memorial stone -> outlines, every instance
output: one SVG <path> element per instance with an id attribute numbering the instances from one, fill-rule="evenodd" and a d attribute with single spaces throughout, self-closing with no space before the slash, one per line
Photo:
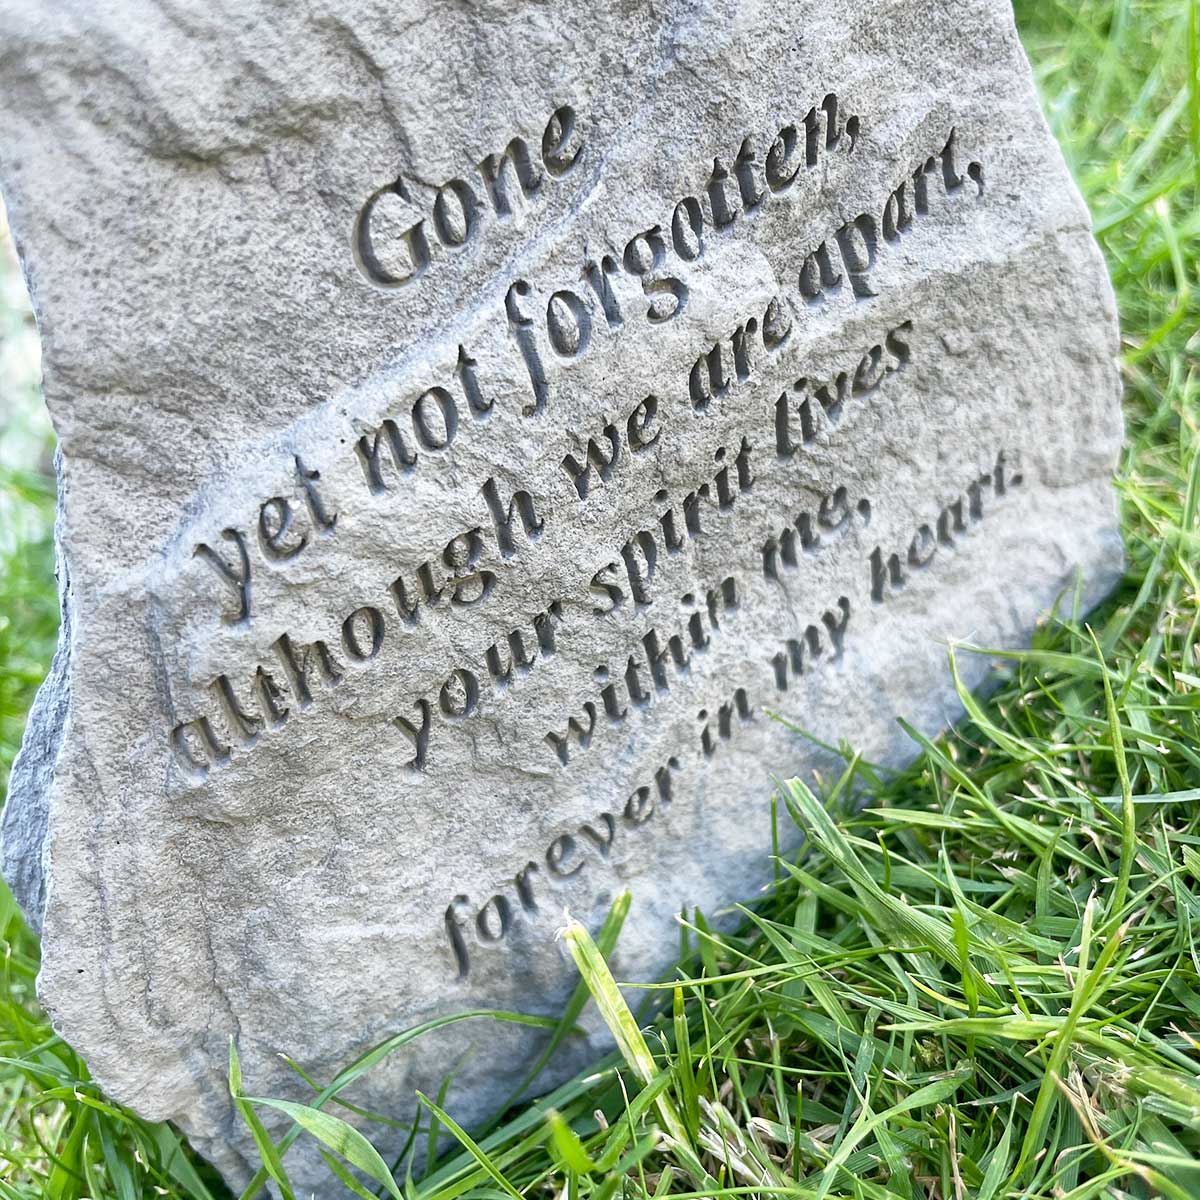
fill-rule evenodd
<path id="1" fill-rule="evenodd" d="M 0 1 L 0 175 L 43 336 L 46 397 L 59 435 L 61 647 L 34 709 L 4 815 L 3 872 L 43 939 L 42 1002 L 109 1094 L 150 1118 L 172 1118 L 235 1183 L 254 1168 L 253 1148 L 227 1099 L 227 1039 L 236 1037 L 249 1094 L 307 1098 L 284 1053 L 322 1080 L 385 1035 L 445 1013 L 492 1007 L 556 1015 L 576 980 L 556 933 L 566 909 L 595 928 L 622 889 L 634 899 L 613 967 L 623 980 L 667 971 L 679 945 L 676 913 L 749 899 L 772 877 L 771 777 L 836 772 L 842 743 L 895 766 L 914 754 L 898 716 L 933 733 L 961 712 L 945 658 L 949 641 L 1016 647 L 1056 603 L 1082 611 L 1106 594 L 1123 569 L 1111 478 L 1121 436 L 1115 306 L 1087 214 L 1042 118 L 1006 0 L 669 0 L 664 5 L 366 0 L 312 4 Z M 544 1033 L 480 1020 L 427 1035 L 360 1082 L 351 1099 L 402 1118 L 451 1071 L 450 1110 L 468 1123 L 488 1114 L 540 1049 Z M 574 1070 L 607 1044 L 592 1014 L 556 1066 Z M 299 1188 L 327 1188 L 325 1168 L 302 1140 L 288 1156 Z M 990 661 L 964 655 L 964 682 L 982 684 Z"/>

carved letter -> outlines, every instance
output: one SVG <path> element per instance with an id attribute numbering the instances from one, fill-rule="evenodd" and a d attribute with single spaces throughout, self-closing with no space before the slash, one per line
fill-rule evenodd
<path id="1" fill-rule="evenodd" d="M 210 687 L 215 693 L 227 726 L 243 747 L 249 747 L 254 745 L 264 725 L 263 719 L 259 713 L 248 711 L 236 695 L 227 674 L 220 674 Z"/>
<path id="2" fill-rule="evenodd" d="M 593 605 L 592 612 L 594 616 L 604 616 L 614 611 L 623 603 L 625 596 L 623 589 L 616 583 L 608 581 L 604 577 L 609 574 L 616 575 L 619 571 L 619 564 L 612 562 L 603 567 L 594 574 L 589 585 L 589 592 L 595 596 L 602 596 L 609 601 L 609 607 L 603 608 L 598 605 Z"/>
<path id="3" fill-rule="evenodd" d="M 237 547 L 240 571 L 230 567 L 219 555 L 206 544 L 199 544 L 193 552 L 193 557 L 200 556 L 211 565 L 224 580 L 233 586 L 238 595 L 239 608 L 236 615 L 222 614 L 222 620 L 227 623 L 236 624 L 248 621 L 250 616 L 250 563 L 243 535 L 237 529 L 228 528 L 221 530 L 221 537 L 225 540 L 234 542 Z"/>
<path id="4" fill-rule="evenodd" d="M 797 153 L 799 146 L 798 132 L 795 125 L 788 125 L 780 130 L 768 153 L 766 163 L 766 180 L 771 191 L 776 193 L 786 190 L 795 179 L 801 164 L 801 155 Z"/>
<path id="5" fill-rule="evenodd" d="M 201 778 L 206 777 L 211 767 L 226 764 L 231 756 L 229 748 L 218 741 L 208 718 L 203 717 L 176 725 L 172 731 L 171 738 L 173 748 L 182 765 L 192 774 Z"/>
<path id="6" fill-rule="evenodd" d="M 464 895 L 457 895 L 445 911 L 445 926 L 457 965 L 457 978 L 461 980 L 466 978 L 469 972 L 469 957 L 462 933 L 462 923 L 459 913 L 460 908 L 469 905 L 469 898 Z"/>
<path id="7" fill-rule="evenodd" d="M 548 394 L 548 383 L 532 332 L 533 320 L 521 311 L 518 300 L 529 295 L 531 290 L 529 284 L 524 279 L 517 279 L 509 288 L 505 298 L 505 307 L 510 329 L 518 345 L 530 379 L 533 392 L 533 401 L 523 406 L 522 415 L 529 417 L 538 415 L 544 408 Z"/>
<path id="8" fill-rule="evenodd" d="M 591 340 L 592 322 L 590 309 L 576 293 L 569 289 L 560 289 L 552 294 L 547 304 L 546 317 L 547 335 L 554 352 L 561 358 L 569 360 L 583 356 Z"/>
<path id="9" fill-rule="evenodd" d="M 894 591 L 901 591 L 906 585 L 907 579 L 897 554 L 892 554 L 885 560 L 881 549 L 877 546 L 870 555 L 872 598 L 874 602 L 880 603 L 887 597 L 889 586 Z"/>
<path id="10" fill-rule="evenodd" d="M 369 445 L 367 433 L 358 438 L 355 448 L 369 489 L 372 494 L 379 494 L 387 490 L 380 459 L 381 440 L 386 443 L 393 465 L 398 472 L 402 473 L 417 462 L 417 455 L 407 447 L 402 434 L 395 421 L 387 418 L 373 433 Z"/>
<path id="11" fill-rule="evenodd" d="M 700 258 L 703 253 L 703 239 L 704 221 L 702 208 L 696 197 L 688 196 L 678 202 L 672 215 L 672 241 L 676 253 L 683 261 L 694 261 Z"/>
<path id="12" fill-rule="evenodd" d="M 276 561 L 288 561 L 300 553 L 308 543 L 308 535 L 301 535 L 298 541 L 289 547 L 282 544 L 292 524 L 294 514 L 291 505 L 285 498 L 276 496 L 266 501 L 260 507 L 258 529 L 260 544 L 266 556 Z"/>
<path id="13" fill-rule="evenodd" d="M 337 514 L 328 515 L 314 483 L 321 478 L 318 470 L 307 470 L 298 454 L 294 458 L 297 481 L 303 489 L 311 518 L 316 528 L 324 532 L 334 529 L 337 519 Z"/>
<path id="14" fill-rule="evenodd" d="M 419 714 L 420 724 L 416 725 L 403 716 L 394 717 L 392 722 L 396 727 L 410 742 L 414 751 L 413 758 L 404 765 L 411 770 L 420 770 L 426 764 L 431 720 L 431 706 L 427 700 L 417 700 L 416 708 Z"/>
<path id="15" fill-rule="evenodd" d="M 364 606 L 357 609 L 346 618 L 342 627 L 342 645 L 347 655 L 356 663 L 360 664 L 374 658 L 382 647 L 385 632 L 382 614 L 379 609 L 371 606 Z M 365 621 L 370 648 L 364 649 L 358 626 Z"/>
<path id="16" fill-rule="evenodd" d="M 851 607 L 849 599 L 845 597 L 840 597 L 837 603 L 840 616 L 829 610 L 823 615 L 822 620 L 828 631 L 831 642 L 834 648 L 834 659 L 840 659 L 844 650 L 845 635 L 851 616 Z"/>
<path id="17" fill-rule="evenodd" d="M 661 228 L 656 225 L 634 236 L 624 248 L 623 261 L 626 271 L 640 280 L 644 294 L 650 301 L 646 315 L 651 324 L 662 323 L 680 314 L 685 306 L 688 293 L 685 284 L 675 277 L 654 275 L 665 262 L 666 248 Z"/>
<path id="18" fill-rule="evenodd" d="M 636 605 L 641 606 L 648 605 L 651 601 L 650 585 L 655 573 L 657 558 L 657 542 L 650 532 L 642 530 L 631 539 L 621 548 L 621 555 L 624 562 L 632 596 Z"/>
<path id="19" fill-rule="evenodd" d="M 441 387 L 433 387 L 422 393 L 414 404 L 412 412 L 413 426 L 418 440 L 426 450 L 439 450 L 448 447 L 454 440 L 458 425 L 457 406 L 451 394 Z M 434 402 L 433 407 L 438 417 L 432 420 L 430 400 Z"/>
<path id="20" fill-rule="evenodd" d="M 600 480 L 606 482 L 611 479 L 613 470 L 620 456 L 620 437 L 615 425 L 608 424 L 601 435 L 607 438 L 611 446 L 611 452 L 606 454 L 602 446 L 595 439 L 589 438 L 582 464 L 571 454 L 564 455 L 561 465 L 571 480 L 580 499 L 586 499 L 590 489 L 591 472 L 594 467 Z"/>
<path id="21" fill-rule="evenodd" d="M 583 135 L 579 133 L 578 142 L 568 153 L 568 148 L 577 130 L 575 110 L 567 104 L 555 110 L 547 122 L 541 141 L 542 161 L 549 174 L 555 178 L 560 178 L 572 168 L 582 151 L 584 143 Z"/>
<path id="22" fill-rule="evenodd" d="M 395 183 L 374 193 L 363 206 L 356 219 L 353 234 L 354 259 L 360 270 L 368 280 L 380 287 L 399 288 L 421 277 L 430 265 L 429 246 L 423 230 L 424 220 L 418 220 L 402 230 L 396 229 L 407 217 L 403 215 L 408 208 L 408 197 L 401 179 L 396 179 Z"/>
<path id="23" fill-rule="evenodd" d="M 477 677 L 470 670 L 463 668 L 456 668 L 442 686 L 439 693 L 439 704 L 443 713 L 452 718 L 460 719 L 469 715 L 477 708 L 480 691 Z"/>
<path id="24" fill-rule="evenodd" d="M 657 415 L 658 405 L 657 397 L 651 394 L 645 397 L 630 414 L 626 426 L 627 440 L 632 450 L 636 452 L 651 448 L 657 441 L 661 433 L 661 428 L 649 436 L 649 430 Z"/>
<path id="25" fill-rule="evenodd" d="M 597 711 L 596 707 L 591 701 L 583 703 L 583 709 L 587 719 L 587 727 L 576 717 L 569 718 L 566 730 L 562 733 L 548 732 L 544 740 L 553 748 L 563 768 L 569 764 L 570 744 L 573 738 L 581 750 L 587 748 L 590 744 L 595 726 Z"/>
<path id="26" fill-rule="evenodd" d="M 516 544 L 513 535 L 514 508 L 519 515 L 527 538 L 531 541 L 536 540 L 545 525 L 538 517 L 529 493 L 523 490 L 515 491 L 506 506 L 502 500 L 494 478 L 489 478 L 481 488 L 495 527 L 497 541 L 502 555 L 507 559 L 516 553 Z"/>
<path id="27" fill-rule="evenodd" d="M 540 172 L 531 157 L 526 143 L 521 137 L 514 137 L 500 155 L 490 155 L 483 160 L 479 169 L 488 191 L 494 211 L 499 215 L 506 216 L 513 212 L 513 197 L 506 169 L 511 167 L 519 185 L 518 197 L 528 197 L 541 186 Z"/>
<path id="28" fill-rule="evenodd" d="M 603 834 L 597 831 L 595 827 L 590 824 L 586 824 L 581 827 L 580 831 L 588 841 L 592 842 L 600 852 L 602 858 L 607 858 L 615 837 L 616 827 L 613 817 L 608 813 L 601 813 L 598 820 L 604 830 Z"/>
<path id="29" fill-rule="evenodd" d="M 577 844 L 573 836 L 565 833 L 551 843 L 546 853 L 546 862 L 550 873 L 560 878 L 568 878 L 584 866 L 582 858 L 572 866 L 565 865 L 577 848 Z"/>
<path id="30" fill-rule="evenodd" d="M 478 223 L 478 200 L 470 186 L 463 179 L 452 179 L 438 189 L 433 205 L 434 227 L 442 244 L 448 247 L 457 248 L 467 244 Z"/>
<path id="31" fill-rule="evenodd" d="M 285 632 L 272 645 L 287 674 L 294 696 L 302 709 L 307 708 L 313 699 L 309 678 L 310 668 L 315 663 L 326 687 L 336 686 L 344 677 L 339 665 L 333 657 L 324 641 L 318 639 L 310 644 L 303 645 L 298 652 Z"/>

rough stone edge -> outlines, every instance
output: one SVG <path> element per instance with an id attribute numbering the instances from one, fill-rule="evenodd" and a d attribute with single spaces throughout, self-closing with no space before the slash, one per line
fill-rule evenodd
<path id="1" fill-rule="evenodd" d="M 73 620 L 70 577 L 60 537 L 65 515 L 64 463 L 61 448 L 56 448 L 54 458 L 57 493 L 55 528 L 56 566 L 61 620 L 57 644 L 48 673 L 38 689 L 11 772 L 6 799 L 0 819 L 0 869 L 32 930 L 41 937 L 48 889 L 50 830 L 50 793 L 69 715 Z"/>
<path id="2" fill-rule="evenodd" d="M 1074 590 L 1079 610 L 1077 616 L 1089 615 L 1114 596 L 1128 573 L 1129 561 L 1122 518 L 1122 502 L 1116 482 L 1129 432 L 1125 414 L 1126 385 L 1122 364 L 1122 313 L 1109 261 L 1096 233 L 1096 221 L 1058 135 L 1051 124 L 1047 105 L 1038 84 L 1033 59 L 1023 38 L 1012 0 L 1002 3 L 999 22 L 1018 50 L 1019 66 L 1040 134 L 1045 138 L 1065 182 L 1069 194 L 1081 218 L 1081 228 L 1090 242 L 1090 251 L 1098 262 L 1100 298 L 1108 323 L 1108 349 L 1112 394 L 1110 402 L 1115 409 L 1116 439 L 1108 464 L 1107 478 L 1111 518 L 1107 540 L 1112 542 L 1112 563 L 1097 562 L 1089 576 L 1080 564 L 1074 572 Z M 1073 590 L 1064 586 L 1054 604 L 1046 609 L 1041 619 L 1062 612 L 1059 603 Z M 990 693 L 986 685 L 972 689 L 972 693 L 986 697 Z M 1066 228 L 1057 232 L 1059 239 L 1070 232 Z M 1024 640 L 1031 641 L 1036 628 Z"/>

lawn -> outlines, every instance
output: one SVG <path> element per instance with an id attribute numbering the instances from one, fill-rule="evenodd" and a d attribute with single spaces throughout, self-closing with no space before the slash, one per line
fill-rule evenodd
<path id="1" fill-rule="evenodd" d="M 917 745 L 918 762 L 902 775 L 879 773 L 846 749 L 846 772 L 818 798 L 796 783 L 779 789 L 779 820 L 796 820 L 808 834 L 804 853 L 778 864 L 776 888 L 753 906 L 736 936 L 714 936 L 698 912 L 685 926 L 686 954 L 674 984 L 641 994 L 666 1014 L 641 1031 L 604 966 L 603 946 L 619 933 L 620 905 L 594 946 L 578 927 L 564 934 L 584 973 L 575 1004 L 597 1003 L 615 1032 L 620 1052 L 535 1105 L 515 1107 L 473 1140 L 425 1097 L 421 1125 L 431 1147 L 385 1167 L 342 1123 L 337 1093 L 390 1047 L 321 1082 L 290 1135 L 324 1139 L 331 1168 L 359 1195 L 631 1197 L 773 1195 L 884 1200 L 1200 1196 L 1200 579 L 1200 407 L 1197 267 L 1200 251 L 1200 0 L 1017 0 L 1018 16 L 1051 123 L 1090 205 L 1122 304 L 1128 440 L 1118 479 L 1129 565 L 1123 588 L 1102 610 L 1045 622 L 1031 649 L 999 662 L 1000 687 L 949 736 Z M 222 1186 L 167 1127 L 150 1126 L 104 1099 L 72 1051 L 54 1037 L 33 999 L 38 947 L 5 893 L 0 893 L 5 985 L 0 1004 L 0 1197 L 223 1197 Z M 49 528 L 52 488 L 37 468 L 44 438 L 33 396 L 36 371 L 11 265 L 0 267 L 0 384 L 20 415 L 0 435 L 0 782 L 6 775 L 34 689 L 52 651 L 56 616 Z M 287 1196 L 286 1159 L 267 1141 L 256 1192 L 268 1182 Z M 851 786 L 867 794 L 865 809 L 846 811 Z M 261 1105 L 238 1102 L 254 1128 Z"/>

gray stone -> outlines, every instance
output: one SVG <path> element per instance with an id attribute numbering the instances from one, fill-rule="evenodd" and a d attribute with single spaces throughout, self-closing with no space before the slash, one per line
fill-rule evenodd
<path id="1" fill-rule="evenodd" d="M 835 759 L 795 730 L 893 764 L 913 754 L 897 716 L 933 732 L 958 715 L 945 644 L 1020 645 L 1055 602 L 1085 608 L 1106 594 L 1123 566 L 1110 478 L 1120 440 L 1115 307 L 1084 208 L 1044 122 L 1004 0 L 633 3 L 201 3 L 0 1 L 0 152 L 7 201 L 42 328 L 47 399 L 60 437 L 63 647 L 33 715 L 5 818 L 5 872 L 43 937 L 42 1000 L 110 1094 L 151 1118 L 173 1118 L 234 1182 L 246 1178 L 253 1152 L 226 1099 L 227 1038 L 237 1036 L 250 1092 L 305 1097 L 281 1051 L 326 1079 L 370 1043 L 434 1015 L 487 1006 L 555 1014 L 574 982 L 556 932 L 565 907 L 595 927 L 622 888 L 635 895 L 615 971 L 645 979 L 670 966 L 681 905 L 718 909 L 769 881 L 771 775 L 836 770 Z M 537 1032 L 476 1021 L 429 1036 L 361 1083 L 354 1099 L 399 1115 L 453 1069 L 452 1110 L 475 1120 L 502 1097 L 541 1043 Z M 320 1187 L 325 1169 L 300 1142 L 289 1156 L 301 1187 Z M 605 1045 L 592 1016 L 560 1067 L 576 1066 Z M 982 683 L 988 660 L 964 657 L 965 682 Z"/>

